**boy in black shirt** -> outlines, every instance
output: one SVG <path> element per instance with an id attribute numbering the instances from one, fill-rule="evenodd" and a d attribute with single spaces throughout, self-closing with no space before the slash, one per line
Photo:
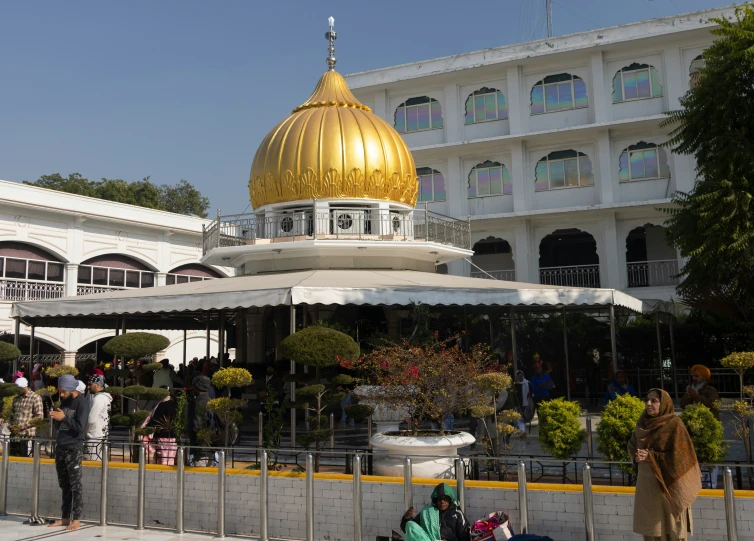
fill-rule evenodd
<path id="1" fill-rule="evenodd" d="M 55 464 L 63 499 L 61 519 L 53 523 L 50 527 L 66 526 L 66 530 L 72 531 L 79 528 L 83 505 L 82 482 L 82 463 L 83 445 L 88 421 L 89 409 L 89 404 L 85 397 L 76 391 L 78 382 L 72 375 L 63 375 L 58 380 L 58 388 L 61 400 L 60 407 L 50 412 L 50 417 L 55 423 L 57 430 Z"/>

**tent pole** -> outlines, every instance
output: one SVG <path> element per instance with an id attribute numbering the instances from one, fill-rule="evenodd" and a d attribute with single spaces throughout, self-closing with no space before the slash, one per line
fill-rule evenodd
<path id="1" fill-rule="evenodd" d="M 209 361 L 211 354 L 210 331 L 211 310 L 207 312 L 206 327 L 206 360 Z"/>
<path id="2" fill-rule="evenodd" d="M 674 333 L 673 316 L 671 313 L 669 326 L 670 334 L 671 361 L 672 365 L 674 394 L 675 400 L 679 400 L 676 360 L 675 352 Z"/>
<path id="3" fill-rule="evenodd" d="M 514 379 L 518 369 L 518 359 L 516 339 L 516 330 L 514 309 L 515 308 L 511 307 L 510 312 L 510 321 L 511 343 L 512 354 L 514 367 Z"/>
<path id="4" fill-rule="evenodd" d="M 15 321 L 14 346 L 19 349 L 20 343 L 20 318 L 16 316 Z M 18 359 L 13 360 L 13 374 L 18 373 Z"/>
<path id="5" fill-rule="evenodd" d="M 660 316 L 660 312 L 658 311 L 655 318 L 656 322 L 656 332 L 658 352 L 658 361 L 660 381 L 659 388 L 664 390 L 664 370 L 663 363 L 662 344 L 661 337 Z"/>
<path id="6" fill-rule="evenodd" d="M 613 370 L 613 374 L 618 371 L 618 361 L 617 354 L 616 333 L 615 309 L 613 303 L 609 307 L 610 330 L 611 350 Z"/>
<path id="7" fill-rule="evenodd" d="M 218 364 L 221 368 L 223 367 L 225 348 L 225 314 L 224 310 L 220 310 L 219 313 L 218 338 Z"/>
<path id="8" fill-rule="evenodd" d="M 121 317 L 121 334 L 125 335 L 126 333 L 126 314 L 123 314 Z"/>
<path id="9" fill-rule="evenodd" d="M 35 325 L 32 325 L 30 334 L 29 357 L 29 367 L 28 378 L 30 382 L 32 373 L 34 360 L 35 354 L 34 356 L 35 334 Z"/>
<path id="10" fill-rule="evenodd" d="M 566 312 L 566 308 L 564 305 L 562 309 L 563 327 L 563 341 L 566 375 L 567 397 L 568 401 L 572 400 L 571 399 L 571 385 L 570 376 L 569 357 L 568 346 L 567 327 Z"/>
<path id="11" fill-rule="evenodd" d="M 291 432 L 290 445 L 292 449 L 296 447 L 296 409 L 294 406 L 291 410 Z M 295 334 L 296 330 L 296 306 L 292 303 L 290 306 L 290 335 Z M 295 382 L 291 380 L 291 401 L 295 403 L 296 397 L 296 391 Z M 296 364 L 294 360 L 290 360 L 290 372 L 291 376 L 294 376 L 296 372 Z"/>
<path id="12" fill-rule="evenodd" d="M 188 374 L 187 369 L 187 330 L 185 327 L 183 330 L 183 369 L 184 383 L 184 387 L 188 387 L 187 374 Z"/>

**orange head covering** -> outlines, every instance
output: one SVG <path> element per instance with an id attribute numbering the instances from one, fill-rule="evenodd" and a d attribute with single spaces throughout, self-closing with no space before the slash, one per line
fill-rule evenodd
<path id="1" fill-rule="evenodd" d="M 711 372 L 709 368 L 703 365 L 698 364 L 691 367 L 691 371 L 692 375 L 695 374 L 701 377 L 706 381 L 710 381 L 711 377 Z"/>

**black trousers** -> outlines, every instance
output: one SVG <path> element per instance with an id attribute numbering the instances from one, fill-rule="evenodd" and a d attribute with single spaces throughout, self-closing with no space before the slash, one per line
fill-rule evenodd
<path id="1" fill-rule="evenodd" d="M 83 504 L 82 477 L 82 457 L 83 453 L 81 448 L 65 448 L 57 447 L 55 457 L 55 463 L 58 480 L 62 493 L 62 509 L 61 516 L 63 519 L 80 520 L 82 514 Z"/>

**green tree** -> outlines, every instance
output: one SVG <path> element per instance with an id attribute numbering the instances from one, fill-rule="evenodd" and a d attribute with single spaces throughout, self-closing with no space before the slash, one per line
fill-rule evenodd
<path id="1" fill-rule="evenodd" d="M 203 195 L 190 183 L 182 178 L 176 185 L 172 186 L 164 184 L 159 187 L 159 196 L 161 207 L 165 210 L 180 214 L 191 214 L 203 217 L 207 217 L 207 210 L 210 204 L 209 198 Z"/>
<path id="2" fill-rule="evenodd" d="M 42 175 L 36 182 L 24 181 L 24 184 L 33 185 L 38 187 L 80 195 L 92 197 L 98 197 L 96 183 L 89 180 L 83 177 L 78 173 L 72 173 L 66 178 L 57 173 L 49 175 Z"/>
<path id="3" fill-rule="evenodd" d="M 697 84 L 681 100 L 682 110 L 670 112 L 662 127 L 673 126 L 668 144 L 677 153 L 695 156 L 697 166 L 697 179 L 691 193 L 677 192 L 674 196 L 675 208 L 669 209 L 669 239 L 688 260 L 681 272 L 683 279 L 678 291 L 688 304 L 747 321 L 754 316 L 754 223 L 752 217 L 754 190 L 754 155 L 751 151 L 754 144 L 754 109 L 751 98 L 754 78 L 754 7 L 745 5 L 736 10 L 736 20 L 713 19 L 719 26 L 710 31 L 719 38 L 703 53 L 704 66 Z"/>

